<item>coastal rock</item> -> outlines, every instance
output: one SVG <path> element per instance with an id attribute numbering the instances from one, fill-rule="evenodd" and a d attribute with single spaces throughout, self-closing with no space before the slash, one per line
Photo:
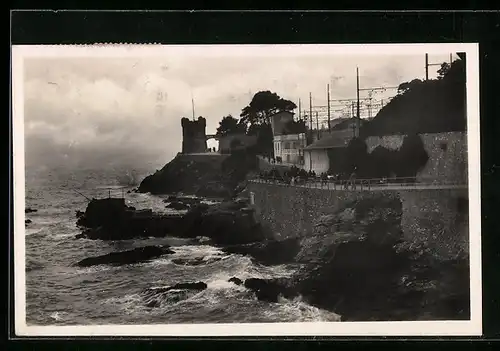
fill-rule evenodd
<path id="1" fill-rule="evenodd" d="M 32 220 L 28 219 L 25 220 L 25 225 L 32 223 Z"/>
<path id="2" fill-rule="evenodd" d="M 197 290 L 199 291 L 204 290 L 207 288 L 207 284 L 203 282 L 191 282 L 187 283 L 178 283 L 174 285 L 166 287 L 160 288 L 148 289 L 148 291 L 160 292 L 164 292 L 172 290 Z"/>
<path id="3" fill-rule="evenodd" d="M 242 285 L 243 283 L 244 282 L 240 279 L 236 277 L 232 277 L 227 281 L 230 282 L 231 282 L 237 285 Z"/>
<path id="4" fill-rule="evenodd" d="M 163 237 L 168 234 L 178 232 L 182 221 L 182 215 L 162 215 L 153 213 L 152 210 L 137 210 L 132 207 L 126 206 L 124 199 L 107 198 L 90 201 L 85 212 L 77 219 L 77 225 L 84 228 L 84 233 L 86 237 L 90 239 L 111 240 L 119 240 L 146 237 Z"/>
<path id="5" fill-rule="evenodd" d="M 147 247 L 136 248 L 132 250 L 118 252 L 114 252 L 99 256 L 86 258 L 78 262 L 77 265 L 81 267 L 87 267 L 96 265 L 107 264 L 115 265 L 132 264 L 144 262 L 162 256 L 162 255 L 176 253 L 167 247 L 153 246 L 145 246 Z"/>
<path id="6" fill-rule="evenodd" d="M 354 241 L 335 245 L 325 252 L 321 260 L 316 261 L 316 265 L 310 266 L 298 275 L 294 283 L 296 289 L 311 303 L 319 307 L 331 310 L 342 315 L 357 312 L 346 308 L 341 310 L 340 303 L 344 302 L 343 306 L 350 306 L 352 302 L 367 299 L 373 299 L 393 289 L 400 274 L 400 270 L 404 263 L 404 258 L 399 256 L 391 247 L 383 246 L 377 246 L 371 243 Z M 356 303 L 352 303 L 353 308 Z"/>
<path id="7" fill-rule="evenodd" d="M 250 256 L 258 262 L 265 265 L 275 265 L 289 263 L 293 262 L 301 247 L 299 238 L 291 238 L 283 240 L 267 240 L 259 242 L 241 245 L 224 246 L 222 250 L 227 253 L 246 255 Z"/>
<path id="8" fill-rule="evenodd" d="M 26 208 L 25 211 L 25 213 L 33 213 L 39 211 L 36 209 L 30 208 Z"/>
<path id="9" fill-rule="evenodd" d="M 454 263 L 441 261 L 417 249 L 413 251 L 398 250 L 402 238 L 401 223 L 401 203 L 397 196 L 378 194 L 372 197 L 353 202 L 335 213 L 319 217 L 314 224 L 311 235 L 300 239 L 300 249 L 294 260 L 302 264 L 292 277 L 283 284 L 279 284 L 265 294 L 267 300 L 275 301 L 276 291 L 286 291 L 301 295 L 304 300 L 313 305 L 342 315 L 342 320 L 353 321 L 399 320 L 462 318 L 467 319 L 470 315 L 468 289 L 468 268 L 466 257 Z"/>
<path id="10" fill-rule="evenodd" d="M 210 238 L 202 236 L 198 237 L 197 237 L 194 239 L 196 243 L 203 245 L 209 245 L 213 242 L 212 241 Z"/>
<path id="11" fill-rule="evenodd" d="M 180 211 L 181 210 L 187 210 L 191 207 L 190 206 L 181 202 L 177 201 L 173 202 L 172 202 L 167 205 L 166 208 L 168 208 Z"/>
<path id="12" fill-rule="evenodd" d="M 243 205 L 230 202 L 225 202 L 220 204 L 210 206 L 203 204 L 193 207 L 184 217 L 184 230 L 183 235 L 189 237 L 205 236 L 210 238 L 215 245 L 229 245 L 242 244 L 261 241 L 267 238 L 266 234 L 259 223 L 257 223 L 251 213 L 240 211 Z"/>
<path id="13" fill-rule="evenodd" d="M 244 180 L 246 176 L 251 170 L 255 170 L 257 166 L 257 159 L 254 153 L 247 150 L 243 150 L 229 155 L 196 155 L 178 154 L 173 160 L 168 163 L 160 170 L 151 175 L 147 176 L 141 183 L 139 187 L 139 192 L 155 194 L 165 194 L 177 192 L 195 195 L 200 197 L 231 198 L 235 195 L 234 189 Z"/>
<path id="14" fill-rule="evenodd" d="M 207 259 L 203 257 L 198 257 L 196 258 L 192 258 L 186 259 L 180 258 L 176 259 L 172 259 L 172 262 L 179 265 L 191 266 L 195 266 L 208 264 L 216 262 L 221 260 L 221 257 L 211 257 Z"/>
<path id="15" fill-rule="evenodd" d="M 269 280 L 257 278 L 250 278 L 245 280 L 244 287 L 254 292 L 258 300 L 270 302 L 278 302 L 279 295 L 286 298 L 290 298 L 296 296 L 296 293 L 285 285 L 275 280 Z"/>
<path id="16" fill-rule="evenodd" d="M 164 302 L 169 304 L 178 302 L 186 299 L 201 291 L 205 290 L 207 288 L 207 284 L 203 282 L 189 282 L 187 283 L 179 283 L 172 286 L 164 287 L 159 287 L 149 288 L 143 291 L 142 295 L 145 301 L 145 306 L 151 308 L 158 307 Z"/>

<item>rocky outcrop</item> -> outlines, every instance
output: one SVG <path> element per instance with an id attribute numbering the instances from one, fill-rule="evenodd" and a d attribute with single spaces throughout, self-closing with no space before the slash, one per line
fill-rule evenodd
<path id="1" fill-rule="evenodd" d="M 270 237 L 270 233 L 266 232 L 254 218 L 252 209 L 247 207 L 244 201 L 233 202 L 229 201 L 214 205 L 200 204 L 193 206 L 185 215 L 162 215 L 154 213 L 150 210 L 139 210 L 126 206 L 124 200 L 111 198 L 107 199 L 93 200 L 88 204 L 86 211 L 78 217 L 77 223 L 84 231 L 76 237 L 83 238 L 107 240 L 119 240 L 135 238 L 162 237 L 167 235 L 193 239 L 201 237 L 209 238 L 211 243 L 217 245 L 229 245 L 244 244 L 262 241 Z"/>
<path id="2" fill-rule="evenodd" d="M 144 290 L 141 295 L 145 301 L 145 306 L 150 308 L 159 307 L 163 302 L 170 303 L 175 303 L 179 301 L 184 300 L 197 293 L 206 289 L 207 288 L 207 284 L 203 282 L 190 282 L 186 283 L 179 283 L 172 286 L 151 288 Z"/>
<path id="3" fill-rule="evenodd" d="M 26 214 L 31 213 L 37 212 L 39 210 L 31 208 L 26 208 L 25 211 Z"/>
<path id="4" fill-rule="evenodd" d="M 86 258 L 78 262 L 76 266 L 85 267 L 104 264 L 115 265 L 134 264 L 148 261 L 166 254 L 176 253 L 167 247 L 153 246 L 145 246 L 147 247 L 136 248 L 132 250 L 118 252 L 114 252 L 99 256 Z"/>
<path id="5" fill-rule="evenodd" d="M 238 286 L 243 284 L 243 281 L 240 279 L 236 277 L 230 277 L 232 278 L 228 279 L 228 282 L 234 283 L 235 285 L 239 285 Z"/>
<path id="6" fill-rule="evenodd" d="M 206 259 L 208 258 L 202 257 L 198 257 L 194 258 L 184 259 L 182 258 L 172 259 L 172 263 L 179 265 L 190 266 L 196 266 L 210 264 L 221 260 L 223 258 L 221 257 L 213 257 Z"/>
<path id="7" fill-rule="evenodd" d="M 256 261 L 261 264 L 268 265 L 275 265 L 293 262 L 301 247 L 299 238 L 290 238 L 283 240 L 267 240 L 259 242 L 241 245 L 231 245 L 223 247 L 223 251 L 227 253 L 246 255 L 251 256 Z"/>
<path id="8" fill-rule="evenodd" d="M 236 188 L 240 182 L 244 181 L 246 176 L 251 170 L 255 170 L 257 166 L 257 161 L 256 156 L 247 150 L 243 150 L 231 155 L 188 155 L 179 154 L 171 161 L 162 168 L 153 174 L 146 177 L 141 183 L 138 189 L 139 192 L 149 192 L 153 194 L 168 194 L 181 192 L 185 194 L 189 194 L 204 197 L 212 197 L 229 199 L 234 196 Z"/>
<path id="9" fill-rule="evenodd" d="M 251 209 L 247 208 L 244 204 L 231 202 L 226 202 L 212 206 L 201 204 L 195 207 L 184 216 L 184 225 L 183 236 L 192 237 L 196 237 L 200 236 L 209 237 L 214 244 L 219 245 L 229 245 L 242 244 L 261 241 L 267 239 L 268 235 L 259 223 L 256 222 Z"/>
<path id="10" fill-rule="evenodd" d="M 278 302 L 279 297 L 282 296 L 286 298 L 289 298 L 297 295 L 297 292 L 292 288 L 290 288 L 283 284 L 281 284 L 276 280 L 269 280 L 257 278 L 250 278 L 245 280 L 244 287 L 254 292 L 257 298 L 262 301 L 273 302 Z"/>
<path id="11" fill-rule="evenodd" d="M 330 310 L 341 315 L 343 320 L 358 321 L 383 320 L 452 319 L 469 319 L 469 286 L 468 263 L 466 258 L 443 261 L 419 251 L 399 250 L 403 236 L 401 228 L 401 203 L 396 196 L 381 196 L 350 202 L 347 206 L 332 214 L 318 217 L 309 236 L 299 238 L 299 248 L 294 258 L 285 257 L 280 263 L 292 262 L 302 264 L 293 277 L 267 280 L 253 279 L 245 281 L 245 287 L 255 292 L 258 299 L 270 302 L 278 301 L 279 296 L 288 297 L 300 296 L 309 303 L 320 308 Z M 260 255 L 248 250 L 252 257 Z M 259 245 L 252 245 L 255 250 Z"/>
<path id="12" fill-rule="evenodd" d="M 166 208 L 169 208 L 180 211 L 183 210 L 187 210 L 191 207 L 188 205 L 178 201 L 173 201 L 175 202 L 172 202 L 167 205 L 166 204 Z"/>
<path id="13" fill-rule="evenodd" d="M 124 199 L 118 198 L 106 198 L 104 199 L 94 199 L 90 201 L 84 213 L 79 215 L 77 221 L 77 225 L 84 228 L 83 233 L 77 236 L 83 238 L 107 240 L 119 240 L 135 238 L 161 237 L 178 232 L 182 219 L 182 215 L 161 215 L 153 213 L 151 210 L 137 210 L 132 207 L 126 206 Z"/>

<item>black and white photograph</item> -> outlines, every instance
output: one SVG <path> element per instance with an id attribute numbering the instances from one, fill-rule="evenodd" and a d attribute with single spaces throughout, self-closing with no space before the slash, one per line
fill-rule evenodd
<path id="1" fill-rule="evenodd" d="M 478 51 L 476 44 L 376 44 L 370 45 L 157 45 L 13 46 L 13 89 L 15 264 L 15 326 L 18 335 L 153 335 L 158 336 L 345 335 L 481 335 L 480 209 Z"/>

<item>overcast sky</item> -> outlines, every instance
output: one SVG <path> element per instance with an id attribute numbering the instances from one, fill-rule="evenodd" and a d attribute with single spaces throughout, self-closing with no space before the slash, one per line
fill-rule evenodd
<path id="1" fill-rule="evenodd" d="M 400 56 L 343 56 L 339 54 L 330 56 L 270 57 L 210 57 L 177 55 L 161 58 L 130 57 L 124 58 L 27 58 L 24 65 L 25 127 L 26 164 L 84 164 L 104 166 L 111 162 L 141 167 L 147 162 L 160 166 L 170 160 L 181 148 L 181 116 L 192 117 L 191 94 L 194 98 L 196 116 L 203 115 L 207 120 L 207 134 L 214 133 L 221 118 L 229 113 L 238 118 L 242 108 L 248 104 L 253 94 L 261 90 L 269 90 L 297 103 L 299 98 L 308 109 L 309 91 L 313 97 L 313 104 L 326 105 L 326 84 L 331 83 L 331 99 L 354 98 L 356 93 L 356 66 L 360 66 L 360 87 L 397 86 L 402 82 L 424 77 L 424 55 Z M 449 60 L 449 55 L 434 55 L 431 60 L 438 62 Z M 430 67 L 430 76 L 435 78 L 437 67 Z"/>

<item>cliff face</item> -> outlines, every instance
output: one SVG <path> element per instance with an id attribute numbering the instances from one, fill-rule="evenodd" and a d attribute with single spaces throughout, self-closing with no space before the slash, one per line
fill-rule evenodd
<path id="1" fill-rule="evenodd" d="M 304 265 L 291 280 L 272 282 L 278 284 L 277 293 L 299 295 L 311 304 L 339 313 L 344 319 L 354 321 L 385 320 L 415 320 L 468 319 L 470 315 L 470 300 L 468 244 L 469 240 L 467 189 L 456 189 L 361 192 L 351 191 L 330 191 L 256 183 L 249 183 L 248 190 L 252 194 L 257 219 L 266 227 L 271 228 L 286 245 L 295 237 L 298 242 L 298 251 L 291 261 Z"/>

